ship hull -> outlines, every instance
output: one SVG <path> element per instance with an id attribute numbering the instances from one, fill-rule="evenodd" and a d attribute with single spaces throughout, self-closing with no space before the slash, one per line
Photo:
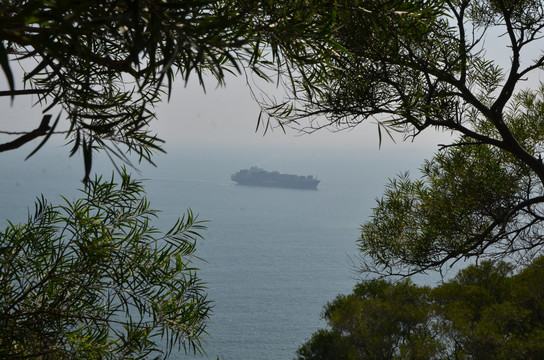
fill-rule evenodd
<path id="1" fill-rule="evenodd" d="M 302 176 L 286 174 L 281 174 L 277 172 L 270 172 L 254 167 L 253 167 L 248 170 L 241 170 L 231 176 L 231 179 L 238 184 L 248 186 L 271 187 L 297 189 L 317 190 L 317 185 L 321 182 L 312 176 Z"/>

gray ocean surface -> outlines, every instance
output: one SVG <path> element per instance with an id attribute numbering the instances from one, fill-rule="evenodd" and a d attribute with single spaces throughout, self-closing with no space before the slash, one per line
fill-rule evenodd
<path id="1" fill-rule="evenodd" d="M 269 360 L 294 358 L 296 349 L 318 329 L 327 325 L 320 318 L 321 308 L 338 294 L 350 292 L 357 280 L 354 264 L 357 260 L 356 240 L 359 235 L 359 227 L 371 213 L 376 197 L 380 197 L 386 180 L 400 171 L 416 169 L 423 158 L 421 154 L 396 152 L 373 155 L 313 153 L 308 156 L 293 154 L 272 157 L 256 152 L 223 153 L 210 151 L 202 154 L 171 153 L 158 162 L 158 167 L 141 166 L 142 172 L 134 176 L 143 178 L 152 208 L 162 210 L 156 225 L 165 231 L 190 207 L 203 220 L 209 220 L 203 239 L 198 246 L 197 255 L 207 261 L 199 263 L 201 277 L 207 284 L 209 297 L 215 305 L 207 330 L 211 336 L 203 338 L 208 358 Z M 68 160 L 65 152 L 43 151 L 26 162 L 22 160 L 26 154 L 21 152 L 0 158 L 1 178 L 0 224 L 3 228 L 7 219 L 16 222 L 25 220 L 28 210 L 32 211 L 34 199 L 42 193 L 53 203 L 61 202 L 60 193 L 70 198 L 76 196 L 83 170 L 81 159 Z M 230 181 L 230 175 L 238 170 L 255 165 L 271 170 L 302 175 L 316 175 L 321 181 L 317 191 L 239 186 Z M 109 177 L 113 172 L 108 163 L 97 162 L 95 169 Z M 175 351 L 172 359 L 188 359 L 196 357 Z"/>

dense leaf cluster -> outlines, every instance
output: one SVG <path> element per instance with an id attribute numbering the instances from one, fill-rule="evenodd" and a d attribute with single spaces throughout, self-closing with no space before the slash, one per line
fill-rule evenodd
<path id="1" fill-rule="evenodd" d="M 54 206 L 43 200 L 37 201 L 35 214 L 24 224 L 11 224 L 0 233 L 0 358 L 7 359 L 38 358 L 56 359 L 79 358 L 147 358 L 152 355 L 167 355 L 174 347 L 183 346 L 188 351 L 202 351 L 200 341 L 211 307 L 193 264 L 196 243 L 204 226 L 189 212 L 164 235 L 150 223 L 156 214 L 142 194 L 142 186 L 125 174 L 120 184 L 98 178 L 89 182 L 82 199 Z"/>
<path id="2" fill-rule="evenodd" d="M 539 204 L 544 200 L 542 184 L 538 177 L 525 163 L 506 151 L 488 144 L 473 143 L 466 137 L 462 137 L 450 146 L 443 149 L 422 166 L 420 179 L 413 180 L 406 174 L 391 181 L 368 222 L 362 226 L 362 236 L 358 243 L 363 254 L 372 256 L 378 268 L 393 273 L 401 270 L 409 273 L 440 266 L 446 262 L 472 256 L 483 256 L 501 258 L 516 253 L 525 257 L 534 255 L 542 246 L 542 230 L 543 210 Z M 542 94 L 540 90 L 520 92 L 504 116 L 505 122 L 530 154 L 538 157 L 542 146 Z M 478 133 L 494 136 L 497 131 L 483 120 L 477 124 Z"/>
<path id="3" fill-rule="evenodd" d="M 461 271 L 451 280 L 434 288 L 415 285 L 407 279 L 397 282 L 390 282 L 383 280 L 370 280 L 357 285 L 352 294 L 339 296 L 325 307 L 322 317 L 328 321 L 329 328 L 317 331 L 297 352 L 297 360 L 411 359 L 541 359 L 544 355 L 544 346 L 541 339 L 544 334 L 544 258 L 538 258 L 532 264 L 513 276 L 513 267 L 505 262 L 494 263 L 487 261 L 477 266 L 471 266 Z"/>

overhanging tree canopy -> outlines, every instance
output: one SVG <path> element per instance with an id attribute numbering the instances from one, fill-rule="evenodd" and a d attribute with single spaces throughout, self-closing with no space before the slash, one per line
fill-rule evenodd
<path id="1" fill-rule="evenodd" d="M 339 2 L 332 39 L 340 50 L 329 55 L 327 69 L 307 67 L 311 74 L 297 80 L 298 91 L 286 102 L 263 108 L 269 115 L 278 119 L 283 126 L 298 127 L 310 132 L 325 127 L 339 130 L 356 126 L 370 119 L 377 121 L 380 140 L 384 134 L 399 133 L 409 139 L 428 129 L 452 131 L 455 136 L 452 143 L 443 145 L 437 156 L 423 166 L 421 178 L 414 180 L 404 175 L 392 182 L 379 202 L 371 220 L 362 227 L 362 237 L 359 243 L 363 255 L 373 258 L 376 271 L 405 274 L 443 266 L 450 261 L 473 256 L 505 257 L 514 254 L 532 255 L 544 246 L 542 235 L 544 192 L 544 165 L 541 158 L 544 124 L 543 89 L 534 85 L 544 63 L 543 46 L 544 6 L 541 1 L 526 0 L 456 1 L 434 0 L 424 1 L 366 0 Z M 487 50 L 492 46 L 500 46 L 500 58 L 488 58 Z"/>
<path id="2" fill-rule="evenodd" d="M 69 121 L 61 130 L 67 132 L 72 146 L 71 155 L 82 149 L 88 177 L 91 166 L 93 150 L 101 150 L 128 163 L 126 152 L 134 152 L 142 159 L 151 161 L 152 152 L 161 150 L 161 141 L 147 127 L 154 117 L 154 106 L 171 95 L 173 83 L 177 78 L 184 82 L 194 75 L 204 88 L 204 74 L 212 75 L 221 85 L 227 73 L 241 71 L 242 67 L 250 67 L 260 76 L 267 77 L 261 67 L 295 66 L 290 58 L 316 63 L 315 57 L 328 41 L 327 32 L 333 15 L 327 11 L 332 6 L 323 1 L 289 1 L 278 4 L 269 1 L 215 0 L 164 1 L 154 0 L 135 1 L 113 0 L 96 2 L 80 1 L 29 1 L 5 1 L 0 4 L 0 64 L 7 79 L 8 88 L 0 90 L 0 96 L 34 95 L 45 113 L 41 122 L 33 119 L 35 129 L 0 146 L 0 152 L 16 148 L 38 137 L 47 140 L 65 118 Z M 19 80 L 12 68 L 16 61 L 23 70 L 23 78 Z M 22 81 L 24 88 L 18 89 Z"/>

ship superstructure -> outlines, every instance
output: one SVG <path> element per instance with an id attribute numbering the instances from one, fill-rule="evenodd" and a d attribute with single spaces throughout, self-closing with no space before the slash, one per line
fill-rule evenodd
<path id="1" fill-rule="evenodd" d="M 278 171 L 267 171 L 258 167 L 254 166 L 249 169 L 240 170 L 231 176 L 232 180 L 241 185 L 256 186 L 275 187 L 299 189 L 311 189 L 315 190 L 320 181 L 315 177 L 311 175 L 304 176 L 278 173 Z"/>

